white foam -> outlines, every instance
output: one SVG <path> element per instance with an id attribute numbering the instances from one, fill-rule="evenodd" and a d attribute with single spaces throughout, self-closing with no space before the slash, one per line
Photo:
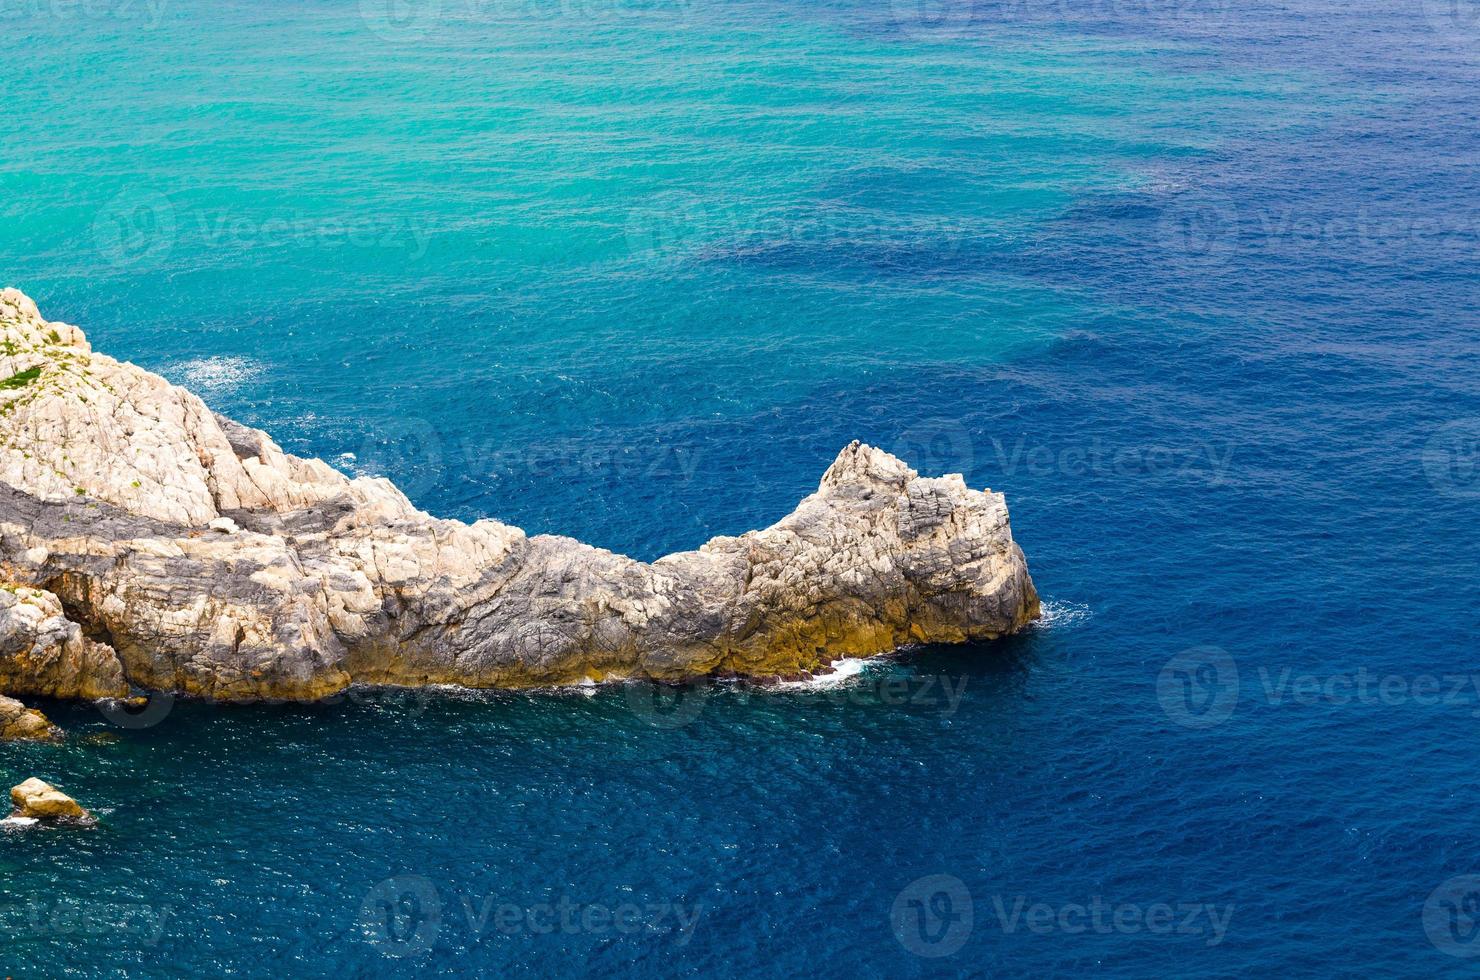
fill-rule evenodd
<path id="1" fill-rule="evenodd" d="M 161 372 L 171 379 L 194 391 L 215 394 L 229 391 L 263 372 L 264 367 L 261 363 L 249 358 L 234 356 L 218 356 L 188 360 L 168 366 Z"/>
<path id="2" fill-rule="evenodd" d="M 14 829 L 20 829 L 30 827 L 38 823 L 37 818 L 13 816 L 9 816 L 4 818 L 0 818 L 0 827 L 7 830 Z"/>
<path id="3" fill-rule="evenodd" d="M 596 696 L 599 692 L 635 682 L 629 678 L 612 674 L 601 682 L 587 676 L 577 683 L 517 689 L 473 688 L 455 684 L 430 684 L 419 686 L 416 690 L 434 692 L 451 700 L 486 702 L 514 696 L 567 695 Z M 893 654 L 887 653 L 867 658 L 849 658 L 832 661 L 833 673 L 815 675 L 812 679 L 792 682 L 784 681 L 770 687 L 748 686 L 743 679 L 724 679 L 712 682 L 719 688 L 735 687 L 762 693 L 778 690 L 822 690 L 839 688 L 857 679 L 873 665 L 888 660 Z M 705 683 L 701 678 L 696 683 Z"/>
<path id="4" fill-rule="evenodd" d="M 871 662 L 882 658 L 850 658 L 832 661 L 833 673 L 814 675 L 810 680 L 792 681 L 782 681 L 776 688 L 788 690 L 821 690 L 841 687 L 861 676 Z"/>
<path id="5" fill-rule="evenodd" d="M 1041 618 L 1034 624 L 1035 628 L 1061 630 L 1071 629 L 1081 625 L 1093 616 L 1093 612 L 1088 604 L 1066 601 L 1043 601 L 1041 608 Z"/>

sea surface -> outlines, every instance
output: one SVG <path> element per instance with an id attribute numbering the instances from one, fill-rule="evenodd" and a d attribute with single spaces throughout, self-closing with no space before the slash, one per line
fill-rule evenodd
<path id="1" fill-rule="evenodd" d="M 1480 742 L 1480 12 L 1470 0 L 1251 0 L 0 0 L 0 276 L 109 351 L 192 387 L 218 409 L 351 473 L 390 475 L 427 511 L 569 535 L 645 559 L 780 519 L 854 438 L 1005 493 L 1048 615 L 1027 634 L 988 646 L 904 651 L 820 686 L 516 693 L 361 691 L 321 706 L 160 703 L 147 717 L 43 704 L 71 734 L 64 745 L 0 748 L 0 777 L 44 776 L 102 815 L 92 831 L 0 831 L 0 970 L 17 977 L 90 976 L 1187 976 L 1464 976 L 1480 963 Z"/>

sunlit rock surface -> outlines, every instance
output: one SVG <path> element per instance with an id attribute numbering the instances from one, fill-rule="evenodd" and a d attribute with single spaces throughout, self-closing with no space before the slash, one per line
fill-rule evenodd
<path id="1" fill-rule="evenodd" d="M 23 293 L 0 292 L 0 691 L 86 698 L 122 697 L 132 689 L 170 690 L 224 700 L 322 698 L 352 683 L 516 687 L 636 678 L 677 680 L 712 674 L 787 675 L 842 657 L 872 655 L 915 643 L 990 639 L 1018 630 L 1038 616 L 1039 603 L 1000 494 L 969 489 L 959 475 L 925 479 L 884 451 L 855 443 L 842 450 L 813 493 L 774 526 L 645 563 L 558 536 L 535 536 L 490 519 L 466 524 L 421 513 L 386 479 L 348 478 L 321 461 L 288 456 L 264 434 L 213 414 L 197 396 L 133 365 L 93 352 L 78 328 L 45 321 Z"/>

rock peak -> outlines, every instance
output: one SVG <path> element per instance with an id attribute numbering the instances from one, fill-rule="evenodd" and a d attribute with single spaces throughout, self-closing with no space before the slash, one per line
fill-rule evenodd
<path id="1" fill-rule="evenodd" d="M 860 481 L 877 484 L 886 487 L 902 487 L 917 477 L 917 473 L 896 457 L 882 450 L 855 440 L 842 450 L 825 473 L 822 480 L 823 485 Z"/>

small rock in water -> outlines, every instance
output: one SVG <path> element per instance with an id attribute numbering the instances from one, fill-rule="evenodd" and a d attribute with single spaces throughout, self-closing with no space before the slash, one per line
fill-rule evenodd
<path id="1" fill-rule="evenodd" d="M 30 818 L 74 822 L 93 822 L 91 814 L 70 797 L 38 778 L 32 777 L 13 787 L 10 792 L 15 811 L 11 814 L 12 818 Z"/>

